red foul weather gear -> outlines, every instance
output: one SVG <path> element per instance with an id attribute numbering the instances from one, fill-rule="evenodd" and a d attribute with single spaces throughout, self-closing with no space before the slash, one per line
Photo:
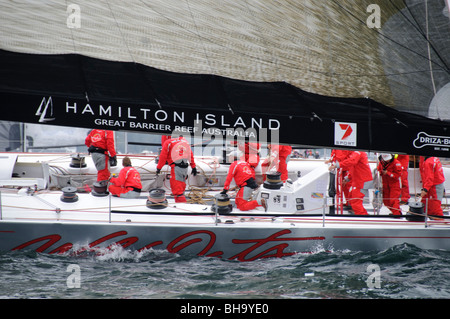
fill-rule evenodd
<path id="1" fill-rule="evenodd" d="M 423 190 L 427 191 L 426 196 L 422 196 L 422 202 L 426 205 L 428 201 L 428 208 L 426 208 L 429 215 L 443 216 L 443 212 L 442 208 L 441 201 L 443 197 L 444 187 L 445 178 L 441 162 L 437 157 L 421 157 L 420 162 L 420 171 L 421 173 Z"/>
<path id="2" fill-rule="evenodd" d="M 342 192 L 346 201 L 348 201 L 350 197 L 350 191 L 352 183 L 351 179 L 351 175 L 349 171 L 347 170 L 342 170 Z M 350 151 L 333 149 L 331 153 L 330 160 L 330 161 L 335 163 L 338 162 L 342 161 L 352 152 Z M 349 202 L 347 202 L 343 205 L 348 206 Z"/>
<path id="3" fill-rule="evenodd" d="M 338 162 L 338 167 L 345 171 L 348 170 L 352 177 L 352 185 L 350 191 L 350 197 L 349 202 L 355 214 L 360 215 L 367 215 L 367 212 L 363 205 L 363 201 L 364 195 L 361 191 L 364 187 L 364 183 L 372 180 L 373 179 L 371 170 L 368 161 L 367 153 L 358 151 L 349 151 L 348 156 L 343 160 Z"/>
<path id="4" fill-rule="evenodd" d="M 236 186 L 240 188 L 236 196 L 235 201 L 237 208 L 243 211 L 251 210 L 261 205 L 255 200 L 249 200 L 245 194 L 247 186 L 250 180 L 255 178 L 255 173 L 253 169 L 249 163 L 245 161 L 240 160 L 232 163 L 230 166 L 224 186 L 224 190 L 229 190 L 231 182 L 234 178 Z M 252 189 L 256 183 L 252 182 Z"/>
<path id="5" fill-rule="evenodd" d="M 255 178 L 255 171 L 251 167 L 248 162 L 240 160 L 232 163 L 230 166 L 224 186 L 224 190 L 229 190 L 230 185 L 234 177 L 235 183 L 238 187 L 242 187 L 246 185 L 246 181 L 250 178 Z"/>
<path id="6" fill-rule="evenodd" d="M 171 168 L 170 183 L 171 190 L 176 202 L 187 202 L 184 193 L 186 186 L 186 180 L 188 177 L 187 169 L 189 164 L 193 170 L 196 166 L 193 153 L 187 140 L 181 136 L 179 137 L 166 140 L 163 145 L 157 166 L 157 170 L 160 170 L 165 164 L 167 162 Z"/>
<path id="7" fill-rule="evenodd" d="M 115 157 L 116 155 L 114 140 L 114 135 L 112 131 L 106 130 L 93 129 L 88 135 L 85 140 L 85 144 L 88 148 L 89 152 L 92 154 L 92 158 L 98 172 L 97 175 L 97 181 L 108 180 L 110 176 L 109 165 L 109 159 Z"/>
<path id="8" fill-rule="evenodd" d="M 125 194 L 131 191 L 140 192 L 142 188 L 140 174 L 134 167 L 128 166 L 123 168 L 120 172 L 118 178 L 114 177 L 110 179 L 110 183 L 109 190 L 112 195 L 120 196 L 121 197 Z"/>
<path id="9" fill-rule="evenodd" d="M 254 167 L 258 166 L 260 159 L 259 153 L 260 149 L 260 143 L 255 143 L 247 142 L 243 144 L 238 142 L 238 146 L 239 150 L 243 152 L 243 154 L 240 159 L 248 162 L 253 167 Z"/>
<path id="10" fill-rule="evenodd" d="M 383 204 L 395 215 L 401 215 L 400 205 L 401 191 L 401 179 L 403 168 L 401 164 L 397 159 L 392 159 L 394 160 L 388 162 L 380 161 L 377 167 L 377 169 L 380 173 L 382 180 Z"/>
<path id="11" fill-rule="evenodd" d="M 288 173 L 287 164 L 289 160 L 289 157 L 292 151 L 292 147 L 288 145 L 269 144 L 268 147 L 270 150 L 270 156 L 262 163 L 263 169 L 263 173 L 270 171 L 271 167 L 275 167 L 277 172 L 281 173 L 281 180 L 285 183 L 288 178 Z"/>
<path id="12" fill-rule="evenodd" d="M 401 201 L 406 202 L 410 199 L 410 195 L 408 178 L 409 160 L 409 155 L 397 155 L 397 159 L 401 164 L 403 168 L 402 172 L 401 181 Z"/>

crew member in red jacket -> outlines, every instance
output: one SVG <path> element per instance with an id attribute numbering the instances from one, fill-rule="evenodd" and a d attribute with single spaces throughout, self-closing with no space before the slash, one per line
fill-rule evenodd
<path id="1" fill-rule="evenodd" d="M 110 180 L 111 185 L 109 187 L 109 191 L 112 195 L 117 196 L 123 198 L 136 198 L 140 195 L 142 187 L 140 173 L 132 166 L 131 161 L 129 157 L 124 157 L 122 161 L 123 168 L 120 172 L 118 177 L 112 177 Z"/>
<path id="2" fill-rule="evenodd" d="M 292 151 L 292 147 L 288 145 L 269 144 L 268 147 L 269 151 L 269 155 L 267 159 L 262 163 L 263 174 L 275 167 L 277 172 L 281 173 L 281 179 L 284 183 L 288 178 L 288 172 L 287 165 Z"/>
<path id="3" fill-rule="evenodd" d="M 399 154 L 395 156 L 398 161 L 399 161 L 403 168 L 402 172 L 401 181 L 401 202 L 405 203 L 406 204 L 410 198 L 409 184 L 408 179 L 409 159 L 409 155 Z"/>
<path id="4" fill-rule="evenodd" d="M 186 180 L 188 177 L 188 167 L 191 166 L 193 175 L 196 177 L 197 171 L 193 153 L 189 144 L 181 134 L 179 137 L 166 140 L 164 143 L 160 154 L 156 173 L 159 174 L 162 168 L 167 162 L 171 169 L 170 186 L 176 202 L 187 202 L 184 193 L 186 186 Z"/>
<path id="5" fill-rule="evenodd" d="M 379 163 L 377 169 L 380 173 L 382 180 L 383 204 L 395 215 L 402 215 L 400 209 L 401 187 L 401 178 L 403 170 L 402 164 L 390 154 L 381 154 L 379 157 Z"/>
<path id="6" fill-rule="evenodd" d="M 96 168 L 98 172 L 97 175 L 97 181 L 101 181 L 108 180 L 110 176 L 109 165 L 113 166 L 117 166 L 116 152 L 115 150 L 114 135 L 112 131 L 106 130 L 93 129 L 88 135 L 85 140 L 85 144 L 88 148 L 88 150 L 91 155 Z"/>
<path id="7" fill-rule="evenodd" d="M 258 188 L 255 179 L 255 173 L 254 168 L 251 164 L 246 161 L 240 160 L 233 162 L 230 166 L 229 171 L 225 182 L 223 191 L 220 193 L 226 194 L 229 189 L 231 183 L 234 177 L 236 186 L 238 186 L 239 190 L 236 196 L 235 201 L 237 208 L 243 211 L 246 211 L 254 209 L 259 206 L 266 208 L 264 199 L 261 199 L 261 204 L 256 200 L 251 200 L 251 195 L 254 189 Z"/>
<path id="8" fill-rule="evenodd" d="M 428 200 L 428 208 L 425 206 L 427 210 L 428 214 L 431 215 L 443 216 L 443 212 L 442 208 L 441 203 L 444 193 L 444 186 L 445 178 L 441 162 L 438 157 L 420 157 L 420 169 L 422 180 L 422 184 L 423 188 L 421 193 L 422 201 L 426 206 Z"/>
<path id="9" fill-rule="evenodd" d="M 345 171 L 346 169 L 350 172 L 352 179 L 352 185 L 350 191 L 350 198 L 349 202 L 355 214 L 360 215 L 368 215 L 366 210 L 363 205 L 363 199 L 365 195 L 361 191 L 364 187 L 365 183 L 373 179 L 372 173 L 368 161 L 368 157 L 365 152 L 357 151 L 350 151 L 349 155 L 345 159 L 330 165 L 329 170 L 332 170 L 336 168 L 340 168 Z"/>
<path id="10" fill-rule="evenodd" d="M 341 189 L 344 196 L 346 202 L 343 205 L 348 207 L 349 205 L 350 191 L 352 183 L 351 179 L 351 175 L 349 171 L 345 170 L 346 171 L 342 171 L 342 185 Z M 331 153 L 331 155 L 330 159 L 326 160 L 325 163 L 328 164 L 337 162 L 342 161 L 349 155 L 351 154 L 351 151 L 343 150 L 333 149 Z"/>

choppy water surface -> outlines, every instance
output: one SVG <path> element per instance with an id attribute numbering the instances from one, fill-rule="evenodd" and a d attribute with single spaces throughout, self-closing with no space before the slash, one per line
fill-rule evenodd
<path id="1" fill-rule="evenodd" d="M 60 256 L 26 252 L 9 252 L 0 254 L 0 298 L 8 299 L 31 298 L 91 298 L 187 298 L 191 299 L 210 298 L 244 299 L 249 298 L 290 299 L 295 298 L 334 299 L 437 298 L 450 298 L 450 252 L 420 249 L 409 245 L 400 245 L 387 250 L 378 252 L 356 252 L 352 251 L 326 252 L 322 251 L 311 254 L 302 254 L 280 259 L 267 259 L 244 263 L 210 258 L 172 254 L 165 251 L 151 250 L 140 253 L 118 249 L 104 254 L 95 254 L 80 256 Z M 77 289 L 75 276 L 80 279 Z M 379 272 L 370 272 L 377 267 Z"/>

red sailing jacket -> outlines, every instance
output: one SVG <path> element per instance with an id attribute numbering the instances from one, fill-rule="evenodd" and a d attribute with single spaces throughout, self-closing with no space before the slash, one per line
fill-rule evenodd
<path id="1" fill-rule="evenodd" d="M 389 184 L 393 183 L 392 184 L 396 185 L 397 183 L 399 186 L 399 180 L 402 174 L 403 168 L 402 164 L 396 159 L 392 160 L 394 161 L 388 163 L 387 165 L 382 165 L 384 164 L 380 161 L 377 167 L 377 170 L 381 173 L 384 169 L 386 172 L 386 174 L 381 174 L 381 175 L 383 182 L 387 182 Z"/>
<path id="2" fill-rule="evenodd" d="M 128 166 L 123 168 L 120 172 L 118 177 L 116 179 L 115 177 L 111 178 L 110 182 L 116 186 L 121 187 L 132 187 L 140 189 L 142 189 L 140 174 L 134 167 Z"/>
<path id="3" fill-rule="evenodd" d="M 442 165 L 440 161 L 437 157 L 430 157 L 422 161 L 420 170 L 422 176 L 423 188 L 429 191 L 432 186 L 441 184 L 445 181 L 445 177 L 443 171 Z"/>
<path id="4" fill-rule="evenodd" d="M 334 149 L 331 153 L 331 160 L 334 162 L 340 162 L 344 160 L 345 158 L 351 154 L 351 151 Z"/>
<path id="5" fill-rule="evenodd" d="M 239 160 L 232 163 L 230 166 L 226 180 L 224 184 L 224 190 L 228 190 L 232 180 L 234 178 L 236 185 L 240 187 L 244 186 L 245 182 L 251 177 L 255 178 L 255 173 L 248 162 Z"/>
<path id="6" fill-rule="evenodd" d="M 339 162 L 339 167 L 343 169 L 344 171 L 347 170 L 349 171 L 352 177 L 352 185 L 356 187 L 362 187 L 364 183 L 373 179 L 372 173 L 369 165 L 368 160 L 367 153 L 358 151 L 350 151 L 348 156 L 343 160 Z"/>
<path id="7" fill-rule="evenodd" d="M 115 146 L 114 141 L 114 136 L 112 131 L 106 130 L 93 129 L 88 135 L 85 140 L 85 143 L 87 147 L 93 146 L 104 150 L 108 152 L 110 157 L 112 157 L 116 156 Z"/>
<path id="8" fill-rule="evenodd" d="M 173 138 L 165 141 L 162 148 L 160 155 L 158 164 L 156 169 L 161 169 L 165 165 L 166 161 L 171 166 L 177 161 L 183 159 L 190 162 L 191 169 L 196 167 L 193 153 L 190 146 L 186 140 L 182 137 L 177 138 Z"/>

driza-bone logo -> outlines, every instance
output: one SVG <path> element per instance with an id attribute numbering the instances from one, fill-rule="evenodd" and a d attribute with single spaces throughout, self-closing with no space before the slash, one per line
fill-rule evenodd
<path id="1" fill-rule="evenodd" d="M 36 116 L 40 116 L 38 122 L 41 123 L 56 120 L 53 116 L 53 104 L 52 97 L 47 98 L 45 97 L 44 96 L 35 114 Z"/>
<path id="2" fill-rule="evenodd" d="M 448 150 L 450 146 L 450 137 L 444 136 L 436 136 L 430 135 L 424 132 L 420 132 L 419 134 L 418 132 L 417 138 L 413 141 L 413 145 L 414 147 L 419 149 L 427 146 L 432 147 L 437 150 Z"/>
<path id="3" fill-rule="evenodd" d="M 357 134 L 357 123 L 335 122 L 335 145 L 342 146 L 350 146 L 354 147 L 356 146 Z"/>

